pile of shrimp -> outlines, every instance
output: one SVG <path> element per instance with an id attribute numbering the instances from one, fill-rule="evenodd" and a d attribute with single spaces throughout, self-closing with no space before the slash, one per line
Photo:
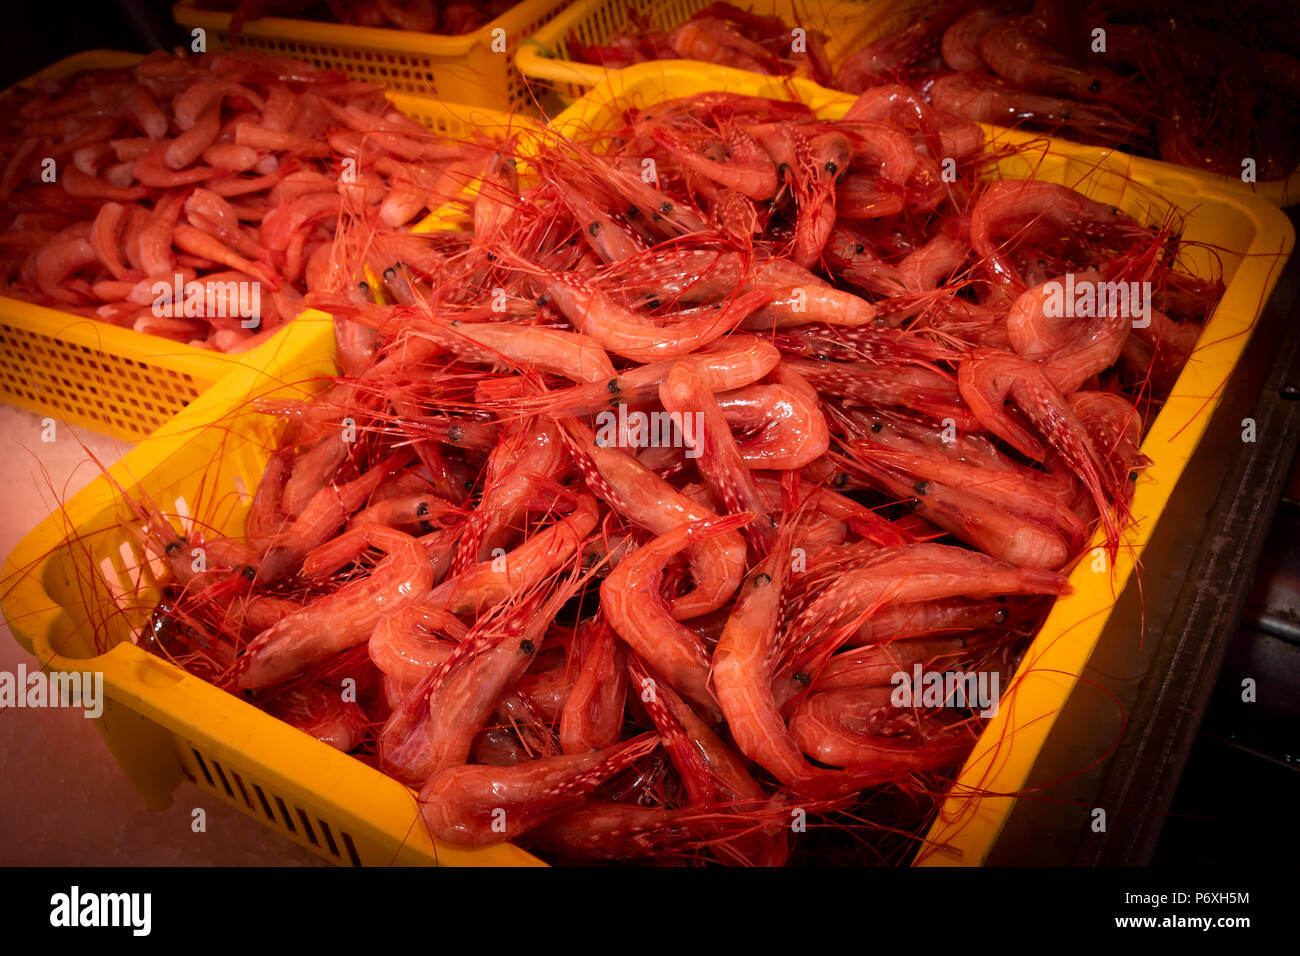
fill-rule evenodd
<path id="1" fill-rule="evenodd" d="M 979 127 L 935 112 L 906 87 L 866 92 L 841 120 L 820 119 L 803 104 L 708 92 L 625 113 L 618 129 L 579 137 L 550 131 L 527 150 L 502 141 L 457 222 L 430 237 L 421 269 L 372 248 L 368 262 L 384 286 L 342 284 L 307 300 L 335 315 L 342 374 L 307 401 L 262 401 L 259 410 L 286 424 L 238 535 L 226 538 L 197 524 L 186 540 L 148 501 L 138 500 L 142 543 L 169 568 L 170 583 L 140 644 L 412 787 L 432 836 L 467 847 L 513 840 L 556 861 L 643 859 L 770 865 L 809 859 L 839 836 L 836 860 L 896 861 L 908 853 L 989 715 L 971 702 L 896 704 L 899 671 L 980 672 L 1010 685 L 1018 658 L 1100 524 L 1112 550 L 1127 520 L 1143 428 L 1194 344 L 1220 286 L 1178 272 L 1176 222 L 1145 224 L 1059 184 L 991 179 Z M 1044 284 L 1065 275 L 1152 282 L 1155 304 L 1147 328 L 1120 317 L 1050 319 Z M 954 176 L 944 176 L 936 157 L 958 157 Z"/>
<path id="2" fill-rule="evenodd" d="M 1292 4 L 1268 2 L 1229 8 L 1218 2 L 1165 3 L 1095 2 L 1079 7 L 1059 2 L 948 0 L 923 6 L 927 13 L 899 31 L 860 47 L 840 63 L 832 85 L 853 94 L 880 83 L 901 81 L 924 93 L 932 105 L 983 122 L 1049 132 L 1239 178 L 1249 157 L 1256 182 L 1285 179 L 1300 165 L 1300 41 L 1294 28 Z"/>
<path id="3" fill-rule="evenodd" d="M 826 51 L 827 36 L 818 30 L 806 30 L 803 50 L 793 43 L 792 25 L 775 16 L 760 15 L 724 2 L 716 2 L 698 11 L 686 21 L 670 30 L 657 31 L 646 17 L 633 8 L 628 8 L 628 25 L 606 44 L 585 45 L 573 32 L 567 39 L 568 54 L 577 61 L 620 68 L 647 61 L 679 58 L 702 61 L 768 75 L 803 75 L 815 82 L 828 83 L 832 74 Z"/>
<path id="4" fill-rule="evenodd" d="M 246 23 L 264 17 L 296 18 L 375 28 L 394 29 L 443 35 L 462 35 L 479 29 L 517 4 L 518 0 L 457 0 L 449 3 L 435 3 L 430 0 L 240 0 L 236 3 L 229 0 L 204 0 L 198 5 L 203 9 L 232 12 L 231 31 L 237 34 Z"/>
<path id="5" fill-rule="evenodd" d="M 87 71 L 61 81 L 15 91 L 0 108 L 0 224 L 0 290 L 11 296 L 143 332 L 225 352 L 249 349 L 301 311 L 303 293 L 328 285 L 339 216 L 351 213 L 395 232 L 470 182 L 492 152 L 436 139 L 423 126 L 392 108 L 378 87 L 292 61 L 241 52 L 186 57 L 155 53 L 129 69 Z M 186 301 L 161 310 L 156 282 L 173 287 L 179 274 Z"/>

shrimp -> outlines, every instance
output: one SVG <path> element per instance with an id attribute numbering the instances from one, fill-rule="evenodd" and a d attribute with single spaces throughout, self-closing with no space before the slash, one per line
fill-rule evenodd
<path id="1" fill-rule="evenodd" d="M 980 6 L 972 9 L 957 20 L 944 32 L 941 42 L 941 53 L 944 63 L 951 69 L 957 71 L 977 72 L 985 68 L 985 63 L 980 51 L 980 39 L 1001 20 L 1002 16 L 995 8 Z"/>
<path id="2" fill-rule="evenodd" d="M 895 710 L 890 706 L 888 692 L 876 695 L 866 694 L 859 688 L 811 694 L 797 709 L 790 722 L 790 731 L 806 753 L 828 766 L 859 767 L 870 766 L 879 767 L 879 782 L 902 777 L 910 773 L 934 770 L 959 763 L 967 755 L 974 741 L 972 732 L 961 724 L 952 725 L 917 739 L 897 738 L 873 733 L 873 724 L 878 725 Z"/>
<path id="3" fill-rule="evenodd" d="M 680 364 L 675 366 L 660 389 L 660 396 L 665 409 L 678 415 L 699 414 L 700 423 L 686 439 L 698 455 L 697 464 L 702 476 L 731 513 L 751 512 L 759 519 L 744 529 L 763 554 L 770 548 L 772 541 L 772 522 L 752 474 L 746 464 L 714 395 L 707 389 L 701 376 L 688 366 Z"/>
<path id="4" fill-rule="evenodd" d="M 599 445 L 590 432 L 575 422 L 567 421 L 565 435 L 578 453 L 576 459 L 590 490 L 628 520 L 661 537 L 683 525 L 718 518 L 716 514 L 684 494 L 622 450 Z M 694 536 L 696 541 L 687 557 L 694 589 L 672 600 L 671 614 L 676 620 L 683 620 L 712 612 L 723 606 L 739 585 L 743 572 L 746 548 L 742 537 L 733 531 L 720 531 L 715 534 Z M 688 535 L 679 550 L 690 542 Z"/>
<path id="5" fill-rule="evenodd" d="M 677 621 L 659 592 L 659 582 L 666 564 L 694 541 L 722 535 L 732 535 L 754 518 L 751 513 L 736 515 L 683 524 L 660 536 L 622 560 L 601 585 L 602 608 L 610 624 L 624 642 L 651 665 L 666 682 L 688 698 L 715 722 L 721 715 L 708 687 L 710 659 L 696 634 Z"/>
<path id="6" fill-rule="evenodd" d="M 1041 364 L 1049 380 L 1065 396 L 1077 391 L 1089 378 L 1109 367 L 1118 359 L 1131 325 L 1130 319 L 1116 308 L 1113 315 L 1101 296 L 1101 274 L 1090 270 L 1069 277 L 1063 276 L 1025 292 L 1014 301 L 1006 318 L 1009 343 L 1023 357 Z M 1074 302 L 1062 302 L 1067 282 L 1075 289 L 1095 290 L 1096 308 L 1087 310 L 1097 314 L 1075 317 Z M 1049 305 L 1054 300 L 1059 307 L 1056 315 L 1049 315 Z"/>
<path id="7" fill-rule="evenodd" d="M 370 660 L 384 673 L 408 687 L 413 687 L 432 670 L 449 659 L 457 644 L 467 638 L 469 630 L 455 615 L 417 603 L 406 606 L 396 613 L 383 617 L 366 644 Z M 447 635 L 449 639 L 438 638 L 439 633 Z"/>
<path id="8" fill-rule="evenodd" d="M 368 640 L 380 620 L 429 593 L 434 575 L 420 543 L 406 534 L 376 525 L 367 525 L 348 531 L 310 553 L 304 562 L 302 574 L 307 578 L 318 577 L 354 557 L 362 549 L 372 547 L 383 549 L 387 554 L 367 577 L 345 585 L 331 594 L 291 614 L 258 635 L 241 658 L 236 677 L 237 686 L 246 689 L 266 686 L 296 675 L 308 667 Z"/>
<path id="9" fill-rule="evenodd" d="M 594 622 L 581 627 L 574 646 L 580 660 L 579 672 L 563 702 L 559 724 L 559 737 L 562 753 L 577 754 L 593 749 L 604 749 L 616 744 L 622 731 L 628 683 L 625 661 L 626 654 L 616 634 L 602 616 Z"/>
<path id="10" fill-rule="evenodd" d="M 798 469 L 825 454 L 829 444 L 829 431 L 816 394 L 809 384 L 787 363 L 779 368 L 780 384 L 754 385 L 717 395 L 717 402 L 728 424 L 753 434 L 737 443 L 742 458 L 750 468 Z"/>
<path id="11" fill-rule="evenodd" d="M 1004 404 L 1009 397 L 1081 480 L 1092 496 L 1108 532 L 1113 547 L 1118 544 L 1118 528 L 1107 503 L 1107 490 L 1121 497 L 1126 491 L 1122 477 L 1100 460 L 1085 429 L 1041 366 L 1002 352 L 977 350 L 958 367 L 958 385 L 963 398 L 984 427 L 1029 457 L 1042 460 L 1046 453 L 1040 442 L 1006 414 Z"/>
<path id="12" fill-rule="evenodd" d="M 989 278 L 1014 297 L 1026 291 L 1027 285 L 1013 263 L 1007 250 L 995 244 L 996 237 L 1042 223 L 1048 223 L 1063 231 L 1069 230 L 1088 234 L 1090 230 L 1129 224 L 1133 221 L 1114 208 L 1089 200 L 1068 187 L 1040 181 L 1000 180 L 989 184 L 975 204 L 971 216 L 971 244 Z"/>
<path id="13" fill-rule="evenodd" d="M 515 839 L 554 816 L 581 805 L 593 789 L 659 747 L 659 739 L 649 732 L 607 749 L 580 754 L 545 757 L 512 767 L 468 766 L 451 767 L 433 777 L 419 792 L 420 814 L 435 837 L 456 845 L 479 846 Z"/>
<path id="14" fill-rule="evenodd" d="M 508 600 L 512 594 L 530 589 L 568 562 L 579 549 L 598 522 L 597 502 L 590 494 L 578 495 L 574 513 L 532 536 L 512 552 L 471 566 L 440 585 L 427 600 L 428 607 L 460 615 L 481 613 L 484 608 Z"/>

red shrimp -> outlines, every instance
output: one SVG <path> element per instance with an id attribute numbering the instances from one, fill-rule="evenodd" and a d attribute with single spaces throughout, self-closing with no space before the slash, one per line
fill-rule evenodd
<path id="1" fill-rule="evenodd" d="M 562 753 L 577 754 L 594 749 L 605 749 L 615 744 L 622 732 L 628 687 L 625 663 L 626 654 L 615 633 L 603 616 L 580 628 L 575 643 L 575 651 L 579 657 L 579 670 L 562 706 L 558 731 Z"/>
<path id="2" fill-rule="evenodd" d="M 751 513 L 683 524 L 660 536 L 622 560 L 601 586 L 602 608 L 610 624 L 628 646 L 649 663 L 669 684 L 688 698 L 715 722 L 721 715 L 708 687 L 710 659 L 696 634 L 678 622 L 659 591 L 663 570 L 671 559 L 695 541 L 718 535 L 732 535 L 754 518 Z"/>
<path id="3" fill-rule="evenodd" d="M 580 754 L 545 757 L 512 767 L 468 766 L 451 767 L 434 776 L 422 789 L 419 796 L 421 815 L 434 837 L 456 845 L 479 846 L 515 839 L 554 816 L 581 805 L 595 788 L 651 752 L 660 744 L 655 734 L 644 734 L 604 750 Z"/>
<path id="4" fill-rule="evenodd" d="M 266 686 L 296 675 L 311 665 L 367 641 L 382 618 L 428 594 L 434 575 L 423 550 L 415 539 L 398 531 L 376 525 L 366 525 L 347 532 L 313 551 L 305 560 L 302 573 L 306 578 L 318 577 L 355 557 L 364 547 L 382 548 L 387 554 L 367 577 L 353 582 L 286 617 L 259 635 L 240 659 L 236 685 L 244 689 Z"/>
<path id="5" fill-rule="evenodd" d="M 567 421 L 565 435 L 577 452 L 576 459 L 590 490 L 628 520 L 661 537 L 685 524 L 718 518 L 716 514 L 681 492 L 625 451 L 597 444 L 591 433 L 575 422 Z M 678 621 L 706 614 L 723 606 L 737 588 L 743 575 L 746 548 L 743 538 L 733 531 L 720 531 L 715 534 L 698 536 L 687 557 L 694 589 L 672 600 L 672 614 Z"/>

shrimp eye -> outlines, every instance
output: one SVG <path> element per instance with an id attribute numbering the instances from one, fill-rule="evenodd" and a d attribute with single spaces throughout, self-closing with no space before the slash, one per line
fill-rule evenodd
<path id="1" fill-rule="evenodd" d="M 842 488 L 848 484 L 849 476 L 845 473 L 841 472 L 836 474 L 832 480 L 833 487 Z"/>
<path id="2" fill-rule="evenodd" d="M 775 529 L 779 527 L 779 523 L 775 515 L 770 515 L 769 520 L 770 526 Z"/>
<path id="3" fill-rule="evenodd" d="M 1008 613 L 1006 608 L 1001 608 L 994 614 L 994 623 L 1001 624 L 1007 621 Z"/>
<path id="4" fill-rule="evenodd" d="M 488 262 L 492 262 L 496 260 L 495 255 L 489 252 L 486 256 Z"/>
<path id="5" fill-rule="evenodd" d="M 519 650 L 525 655 L 532 655 L 535 651 L 535 645 L 530 640 L 524 639 L 519 646 Z"/>
<path id="6" fill-rule="evenodd" d="M 1092 81 L 1089 87 L 1089 92 L 1094 93 L 1099 93 L 1101 90 L 1101 83 L 1099 79 Z"/>
<path id="7" fill-rule="evenodd" d="M 878 433 L 882 431 L 883 427 L 883 422 L 875 421 L 870 426 L 873 433 Z"/>
<path id="8" fill-rule="evenodd" d="M 590 225 L 588 230 L 591 236 L 596 236 L 600 229 L 600 223 L 593 221 Z"/>
<path id="9" fill-rule="evenodd" d="M 753 583 L 755 587 L 765 586 L 771 582 L 771 576 L 765 573 L 762 573 L 756 576 Z"/>
<path id="10" fill-rule="evenodd" d="M 474 486 L 474 481 L 471 479 L 467 479 L 464 483 L 464 487 L 466 491 L 471 491 Z"/>
<path id="11" fill-rule="evenodd" d="M 635 218 L 640 215 L 640 211 L 638 207 L 632 205 L 628 210 L 626 214 L 629 219 Z"/>
<path id="12" fill-rule="evenodd" d="M 908 499 L 907 506 L 911 509 L 915 509 L 921 506 L 921 502 L 919 498 Z"/>
<path id="13" fill-rule="evenodd" d="M 865 248 L 864 244 L 858 243 L 855 247 L 855 254 L 861 255 L 865 252 Z"/>
<path id="14" fill-rule="evenodd" d="M 360 281 L 357 286 L 358 290 L 364 293 L 368 293 L 370 291 L 370 287 L 366 281 Z"/>
<path id="15" fill-rule="evenodd" d="M 1129 478 L 1129 481 L 1133 482 L 1137 481 L 1138 475 L 1136 471 L 1130 471 L 1128 478 Z"/>
<path id="16" fill-rule="evenodd" d="M 828 160 L 825 165 L 825 170 L 833 176 L 838 172 L 838 165 L 832 160 Z"/>
<path id="17" fill-rule="evenodd" d="M 914 485 L 914 489 L 918 494 L 923 496 L 928 494 L 929 486 L 928 481 L 919 481 Z"/>
<path id="18" fill-rule="evenodd" d="M 464 439 L 464 433 L 462 427 L 454 426 L 449 429 L 448 436 L 450 441 L 458 443 Z"/>
<path id="19" fill-rule="evenodd" d="M 383 278 L 386 280 L 391 280 L 396 278 L 397 273 L 395 267 L 389 267 L 383 271 Z"/>
<path id="20" fill-rule="evenodd" d="M 658 298 L 654 298 L 647 302 L 647 307 L 651 309 L 656 309 L 660 307 L 662 303 Z"/>
<path id="21" fill-rule="evenodd" d="M 429 511 L 428 502 L 422 501 L 416 505 L 416 515 L 421 517 L 427 515 Z"/>
<path id="22" fill-rule="evenodd" d="M 664 202 L 659 209 L 660 213 L 665 215 L 670 214 L 673 210 L 673 206 L 671 202 Z"/>
<path id="23" fill-rule="evenodd" d="M 618 393 L 622 389 L 616 377 L 607 383 L 607 387 L 610 392 L 614 394 Z"/>
<path id="24" fill-rule="evenodd" d="M 256 577 L 256 569 L 250 565 L 246 565 L 242 569 L 240 573 L 246 580 L 253 581 Z"/>
<path id="25" fill-rule="evenodd" d="M 572 237 L 567 241 L 567 245 L 571 246 L 575 245 L 577 241 L 577 237 Z"/>
<path id="26" fill-rule="evenodd" d="M 174 541 L 167 544 L 165 548 L 165 553 L 170 556 L 175 554 L 180 550 L 181 546 L 179 542 Z"/>
<path id="27" fill-rule="evenodd" d="M 544 294 L 539 296 L 536 303 L 539 308 L 544 307 L 548 304 L 550 300 L 548 295 Z"/>
<path id="28" fill-rule="evenodd" d="M 809 674 L 801 671 L 792 675 L 792 679 L 806 688 L 810 683 L 811 679 Z"/>
<path id="29" fill-rule="evenodd" d="M 460 327 L 462 323 L 458 319 L 454 319 L 449 323 L 451 327 L 456 328 Z"/>

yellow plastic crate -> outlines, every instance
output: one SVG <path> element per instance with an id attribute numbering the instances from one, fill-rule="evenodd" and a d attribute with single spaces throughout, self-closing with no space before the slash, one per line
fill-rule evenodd
<path id="1" fill-rule="evenodd" d="M 118 438 L 135 441 L 154 431 L 244 360 L 260 362 L 258 350 L 226 355 L 0 295 L 0 401 Z M 395 106 L 438 134 L 459 138 L 478 130 L 500 132 L 519 122 L 506 113 L 408 95 L 389 94 Z M 129 67 L 141 60 L 140 54 L 111 51 L 89 51 L 64 58 L 21 84 L 62 79 L 84 70 Z M 292 328 L 291 321 L 257 348 L 276 352 Z"/>
<path id="2" fill-rule="evenodd" d="M 1148 431 L 1141 449 L 1154 463 L 1138 480 L 1132 507 L 1134 522 L 1127 530 L 1111 574 L 1096 573 L 1085 559 L 1069 577 L 1074 593 L 1058 599 L 1023 659 L 996 715 L 987 726 L 942 807 L 917 861 L 921 865 L 979 865 L 985 861 L 1013 807 L 1014 798 L 978 795 L 1022 792 L 1037 756 L 1099 640 L 1114 605 L 1127 584 L 1163 510 L 1222 397 L 1222 387 L 1233 370 L 1294 244 L 1294 228 L 1278 208 L 1213 176 L 1121 153 L 993 127 L 984 127 L 993 144 L 1028 145 L 1027 151 L 999 163 L 996 175 L 1008 178 L 1029 177 L 1064 184 L 1148 222 L 1159 222 L 1170 207 L 1185 214 L 1184 240 L 1204 242 L 1219 250 L 1226 290 L 1164 407 Z M 828 119 L 843 116 L 855 98 L 802 81 L 785 81 L 711 66 L 705 69 L 678 61 L 658 61 L 621 70 L 555 120 L 555 132 L 579 135 L 619 124 L 621 110 L 708 90 L 722 90 L 779 99 L 799 97 Z M 1210 253 L 1193 249 L 1186 254 L 1185 264 L 1200 275 L 1210 274 Z"/>
<path id="3" fill-rule="evenodd" d="M 183 27 L 204 29 L 208 50 L 230 47 L 233 43 L 245 48 L 296 58 L 322 67 L 341 70 L 356 79 L 378 82 L 395 91 L 507 110 L 533 111 L 533 105 L 513 60 L 517 46 L 555 16 L 569 0 L 525 0 L 479 29 L 463 35 L 450 36 L 273 17 L 260 18 L 246 24 L 237 38 L 230 35 L 231 14 L 198 9 L 194 0 L 179 0 L 173 9 L 174 20 Z M 505 50 L 494 49 L 503 38 Z"/>
<path id="4" fill-rule="evenodd" d="M 894 0 L 890 3 L 872 7 L 879 13 L 873 19 L 866 31 L 855 36 L 853 48 L 903 29 L 917 17 L 938 7 L 948 0 Z M 1187 167 L 1154 160 L 1148 160 L 1162 166 L 1167 166 L 1176 170 L 1197 172 L 1201 178 L 1211 180 L 1238 189 L 1246 190 L 1278 206 L 1284 207 L 1300 203 L 1300 166 L 1286 179 L 1246 184 L 1239 178 L 1192 170 Z"/>
<path id="5" fill-rule="evenodd" d="M 519 71 L 529 81 L 539 99 L 547 92 L 557 95 L 564 106 L 571 103 L 605 79 L 612 69 L 601 65 L 584 63 L 570 59 L 568 41 L 572 33 L 585 45 L 607 44 L 629 24 L 629 9 L 647 18 L 656 29 L 667 30 L 679 26 L 714 0 L 578 0 L 520 46 L 516 56 Z M 871 24 L 882 17 L 889 6 L 888 0 L 857 2 L 846 0 L 755 0 L 735 4 L 758 15 L 778 16 L 792 27 L 821 31 L 829 35 L 827 54 L 835 63 L 855 36 L 866 36 Z"/>
<path id="6" fill-rule="evenodd" d="M 51 672 L 102 669 L 109 701 L 99 725 L 119 762 L 152 806 L 166 806 L 177 783 L 186 778 L 321 855 L 340 863 L 536 864 L 536 858 L 508 844 L 471 851 L 433 844 L 419 819 L 413 791 L 128 642 L 153 607 L 152 575 L 124 525 L 132 517 L 107 479 L 99 479 L 28 535 L 10 555 L 0 581 L 0 602 L 14 634 Z M 1106 613 L 1128 579 L 1154 524 L 1207 424 L 1220 392 L 1294 242 L 1293 229 L 1276 208 L 1193 173 L 1073 144 L 1040 141 L 1044 155 L 1008 159 L 1002 173 L 1021 176 L 1033 170 L 1139 215 L 1168 202 L 1188 212 L 1187 239 L 1207 239 L 1240 255 L 1222 254 L 1227 290 L 1206 329 L 1202 342 L 1142 446 L 1156 464 L 1140 479 L 1134 504 L 1135 523 L 1113 576 L 1093 575 L 1086 567 L 1074 575 L 1075 594 L 1059 601 L 1025 658 L 1012 690 L 1016 706 L 1003 706 L 962 771 L 961 782 L 979 781 L 982 792 L 1014 792 L 1020 787 L 1075 680 L 1098 639 Z M 144 491 L 168 513 L 189 514 L 226 532 L 237 531 L 273 443 L 276 423 L 250 412 L 251 398 L 312 391 L 334 370 L 331 324 L 316 313 L 297 320 L 302 331 L 263 369 L 243 368 L 226 378 L 114 467 L 109 474 L 128 492 Z M 629 68 L 576 105 L 556 122 L 560 131 L 597 129 L 614 121 L 619 107 L 710 89 L 786 98 L 798 94 L 825 116 L 842 115 L 852 99 L 806 83 L 792 85 L 736 71 L 667 62 Z M 929 838 L 960 854 L 954 861 L 977 864 L 985 858 L 1010 808 L 1010 798 L 949 798 Z M 96 630 L 117 646 L 96 657 L 92 638 Z M 1004 141 L 1026 143 L 1029 137 L 995 130 Z M 935 854 L 928 863 L 954 860 Z"/>
<path id="7" fill-rule="evenodd" d="M 133 518 L 113 484 L 102 476 L 44 521 L 10 554 L 0 581 L 4 613 L 16 638 L 51 672 L 102 671 L 106 704 L 98 725 L 117 761 L 151 807 L 168 807 L 174 787 L 184 778 L 325 858 L 342 865 L 529 865 L 539 861 L 510 845 L 475 851 L 433 843 L 419 818 L 415 792 L 352 757 L 339 752 L 133 644 L 129 639 L 143 626 L 158 595 L 153 569 L 126 528 Z M 303 396 L 323 386 L 335 372 L 332 320 L 320 312 L 307 312 L 297 320 L 294 337 L 260 368 L 239 367 L 114 465 L 108 474 L 129 494 L 144 493 L 170 516 L 187 515 L 229 533 L 238 533 L 253 490 L 262 475 L 279 425 L 251 408 L 256 398 Z M 105 654 L 95 654 L 94 630 L 109 642 L 120 641 Z"/>

